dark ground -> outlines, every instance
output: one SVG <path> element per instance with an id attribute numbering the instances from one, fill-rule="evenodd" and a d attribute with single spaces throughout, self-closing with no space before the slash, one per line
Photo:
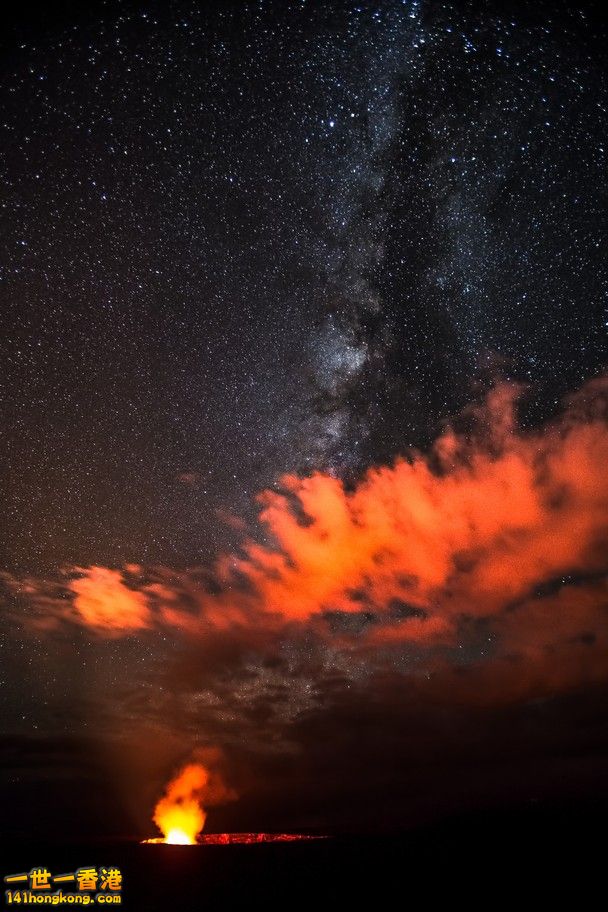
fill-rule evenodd
<path id="1" fill-rule="evenodd" d="M 401 834 L 337 837 L 312 842 L 221 846 L 161 846 L 122 842 L 54 845 L 28 844 L 5 846 L 2 851 L 2 874 L 17 873 L 42 864 L 54 873 L 71 871 L 82 866 L 118 865 L 123 875 L 123 909 L 145 912 L 206 909 L 221 903 L 223 909 L 251 908 L 280 909 L 310 905 L 315 909 L 384 906 L 440 908 L 463 903 L 465 908 L 492 908 L 507 902 L 515 908 L 532 901 L 570 903 L 576 909 L 587 908 L 589 899 L 603 895 L 606 861 L 605 814 L 598 808 L 525 809 L 460 818 Z"/>

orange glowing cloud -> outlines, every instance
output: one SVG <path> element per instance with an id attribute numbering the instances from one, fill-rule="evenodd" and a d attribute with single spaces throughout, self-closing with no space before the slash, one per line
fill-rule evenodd
<path id="1" fill-rule="evenodd" d="M 371 644 L 398 642 L 448 644 L 455 639 L 464 618 L 512 619 L 501 625 L 505 638 L 520 650 L 513 622 L 532 639 L 552 623 L 552 611 L 583 621 L 582 608 L 565 595 L 541 605 L 534 596 L 535 588 L 569 575 L 584 577 L 608 573 L 608 377 L 591 381 L 567 401 L 561 416 L 543 427 L 525 432 L 517 428 L 516 407 L 521 388 L 508 384 L 497 385 L 483 405 L 472 408 L 442 433 L 429 453 L 396 459 L 392 465 L 371 468 L 351 490 L 330 474 L 318 472 L 306 477 L 284 475 L 279 489 L 259 494 L 260 518 L 272 546 L 245 539 L 240 555 L 223 555 L 213 569 L 182 572 L 129 565 L 126 571 L 89 566 L 66 584 L 74 601 L 68 618 L 106 635 L 129 634 L 154 626 L 178 629 L 195 638 L 246 629 L 250 638 L 310 624 L 322 630 L 325 617 L 366 613 L 375 621 L 353 635 Z M 38 630 L 43 616 L 66 616 L 65 600 L 27 580 L 39 604 Z M 350 633 L 331 634 L 326 624 L 325 633 L 346 642 Z M 468 421 L 467 434 L 456 428 Z"/>
<path id="2" fill-rule="evenodd" d="M 74 595 L 74 606 L 83 623 L 97 631 L 106 634 L 116 632 L 133 632 L 150 626 L 151 617 L 147 597 L 144 593 L 126 586 L 121 571 L 95 566 L 80 570 L 82 575 L 70 581 L 68 587 Z"/>
<path id="3" fill-rule="evenodd" d="M 249 543 L 246 558 L 231 563 L 249 582 L 264 610 L 297 621 L 325 611 L 357 612 L 368 609 L 382 616 L 401 603 L 415 610 L 400 625 L 400 637 L 416 639 L 445 634 L 461 614 L 493 615 L 543 582 L 565 573 L 596 573 L 608 569 L 608 466 L 607 381 L 598 379 L 572 398 L 562 419 L 536 432 L 519 433 L 513 411 L 518 388 L 500 385 L 475 415 L 479 430 L 466 437 L 448 429 L 436 443 L 431 455 L 397 460 L 392 466 L 370 469 L 354 491 L 346 491 L 339 479 L 320 473 L 305 478 L 283 477 L 283 493 L 267 492 L 261 495 L 261 517 L 277 543 L 276 550 Z"/>

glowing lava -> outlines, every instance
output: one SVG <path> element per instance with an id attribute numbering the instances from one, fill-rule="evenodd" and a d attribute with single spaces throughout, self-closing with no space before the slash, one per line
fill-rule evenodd
<path id="1" fill-rule="evenodd" d="M 200 836 L 194 844 L 202 846 L 213 845 L 256 844 L 273 842 L 288 842 L 325 839 L 329 837 L 319 835 L 284 833 L 215 833 Z M 167 844 L 172 842 L 170 833 L 166 838 L 157 838 L 144 840 L 145 843 L 163 843 Z M 175 844 L 184 844 L 176 839 Z"/>

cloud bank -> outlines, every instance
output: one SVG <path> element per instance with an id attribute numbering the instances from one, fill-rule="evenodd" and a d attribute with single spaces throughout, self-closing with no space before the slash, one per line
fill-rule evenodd
<path id="1" fill-rule="evenodd" d="M 516 418 L 522 388 L 505 382 L 493 388 L 482 405 L 472 406 L 443 431 L 428 454 L 415 452 L 387 466 L 373 467 L 350 489 L 335 476 L 318 472 L 305 477 L 285 475 L 273 490 L 261 492 L 258 536 L 244 536 L 239 553 L 223 555 L 213 567 L 180 571 L 139 566 L 67 568 L 61 580 L 18 579 L 5 575 L 6 587 L 21 601 L 10 617 L 38 631 L 83 627 L 100 637 L 129 637 L 163 629 L 190 638 L 200 651 L 213 650 L 221 640 L 263 653 L 275 651 L 281 639 L 313 636 L 336 656 L 342 654 L 377 664 L 391 648 L 424 651 L 427 668 L 452 667 L 459 648 L 477 670 L 470 675 L 485 679 L 489 665 L 503 694 L 535 675 L 548 685 L 571 684 L 590 675 L 595 679 L 606 674 L 608 537 L 608 378 L 594 379 L 566 401 L 559 416 L 544 427 L 523 431 Z"/>

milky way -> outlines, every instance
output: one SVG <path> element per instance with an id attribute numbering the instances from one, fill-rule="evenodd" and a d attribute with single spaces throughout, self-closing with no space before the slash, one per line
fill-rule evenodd
<path id="1" fill-rule="evenodd" d="M 43 30 L 19 21 L 5 39 L 3 71 L 3 363 L 4 461 L 11 483 L 4 532 L 10 562 L 23 566 L 126 559 L 190 561 L 213 553 L 231 539 L 214 514 L 218 508 L 246 516 L 254 493 L 285 471 L 318 468 L 351 473 L 433 439 L 439 421 L 469 401 L 479 383 L 498 372 L 533 383 L 537 415 L 549 413 L 561 393 L 597 371 L 606 356 L 605 175 L 606 88 L 596 24 L 581 11 L 565 12 L 550 4 L 527 12 L 408 3 L 364 4 L 276 4 L 99 8 Z"/>

